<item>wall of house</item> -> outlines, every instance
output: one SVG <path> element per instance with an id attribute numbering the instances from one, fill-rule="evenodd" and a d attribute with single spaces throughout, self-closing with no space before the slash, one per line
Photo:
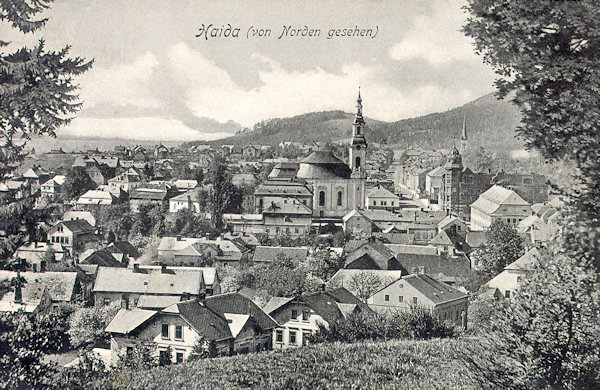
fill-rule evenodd
<path id="1" fill-rule="evenodd" d="M 519 287 L 521 282 L 521 278 L 523 275 L 523 271 L 515 270 L 504 270 L 488 282 L 487 286 L 491 288 L 497 288 L 505 297 L 510 298 Z"/>
<path id="2" fill-rule="evenodd" d="M 435 305 L 419 291 L 403 280 L 400 280 L 392 284 L 377 292 L 367 300 L 368 305 L 375 311 L 379 313 L 388 313 L 397 310 L 409 310 L 413 307 L 418 307 L 433 310 Z"/>
<path id="3" fill-rule="evenodd" d="M 318 217 L 330 217 L 341 218 L 354 209 L 364 207 L 365 191 L 365 180 L 357 178 L 355 179 L 347 179 L 333 178 L 331 179 L 316 179 L 312 180 L 313 190 L 313 216 Z M 324 205 L 320 205 L 319 198 L 322 190 L 325 194 L 325 201 Z M 341 206 L 337 203 L 339 190 L 342 192 L 342 199 Z"/>
<path id="4" fill-rule="evenodd" d="M 325 320 L 307 305 L 299 303 L 290 303 L 271 314 L 277 323 L 281 324 L 281 326 L 273 330 L 272 337 L 272 343 L 273 349 L 282 349 L 295 346 L 305 345 L 307 342 L 306 337 L 310 334 L 315 333 L 318 329 L 318 324 L 328 325 Z M 303 320 L 303 312 L 308 311 L 308 320 Z M 292 310 L 297 311 L 297 319 L 292 318 Z M 296 339 L 294 343 L 290 336 L 293 332 Z M 277 338 L 279 334 L 281 338 Z"/>
<path id="5" fill-rule="evenodd" d="M 346 221 L 343 226 L 346 233 L 359 232 L 370 234 L 372 233 L 372 225 L 371 221 L 364 217 L 359 215 L 355 215 Z"/>

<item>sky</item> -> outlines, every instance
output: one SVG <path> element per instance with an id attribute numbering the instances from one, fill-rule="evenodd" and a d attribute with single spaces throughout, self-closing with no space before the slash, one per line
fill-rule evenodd
<path id="1" fill-rule="evenodd" d="M 297 1 L 151 0 L 56 0 L 47 14 L 50 19 L 45 27 L 33 36 L 19 34 L 0 24 L 3 36 L 12 40 L 13 46 L 28 45 L 43 37 L 51 50 L 71 44 L 71 54 L 94 60 L 93 69 L 77 78 L 84 107 L 71 124 L 57 133 L 64 136 L 113 137 L 162 141 L 212 139 L 222 137 L 266 119 L 326 110 L 353 112 L 359 85 L 366 117 L 379 120 L 393 121 L 454 108 L 493 91 L 494 72 L 473 51 L 471 41 L 459 31 L 466 17 L 462 9 L 463 1 L 443 0 L 348 1 L 344 0 Z M 336 29 L 356 31 L 358 36 L 335 36 Z M 287 34 L 279 38 L 286 25 Z M 226 34 L 229 24 L 233 33 Z M 207 34 L 201 35 L 203 25 Z"/>

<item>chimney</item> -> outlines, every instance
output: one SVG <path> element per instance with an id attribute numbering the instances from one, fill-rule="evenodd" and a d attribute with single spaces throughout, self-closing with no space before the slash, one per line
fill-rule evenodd
<path id="1" fill-rule="evenodd" d="M 139 273 L 140 271 L 139 263 L 134 263 L 133 266 L 133 272 L 135 273 Z"/>
<path id="2" fill-rule="evenodd" d="M 127 310 L 129 310 L 129 296 L 125 295 L 123 295 L 121 299 L 121 308 Z"/>
<path id="3" fill-rule="evenodd" d="M 204 292 L 200 292 L 197 297 L 196 299 L 200 305 L 205 305 L 205 301 L 206 295 Z"/>
<path id="4" fill-rule="evenodd" d="M 182 236 L 181 235 L 177 235 L 176 237 L 176 241 L 182 241 Z"/>
<path id="5" fill-rule="evenodd" d="M 166 264 L 161 264 L 161 273 L 163 274 L 167 273 L 167 268 Z"/>
<path id="6" fill-rule="evenodd" d="M 186 292 L 182 294 L 181 297 L 180 301 L 186 301 L 191 299 L 191 294 Z"/>

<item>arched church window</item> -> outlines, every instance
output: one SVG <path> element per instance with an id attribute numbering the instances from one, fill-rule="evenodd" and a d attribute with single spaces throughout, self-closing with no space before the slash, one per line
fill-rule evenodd
<path id="1" fill-rule="evenodd" d="M 319 194 L 319 206 L 325 206 L 325 191 L 320 191 Z"/>
<path id="2" fill-rule="evenodd" d="M 356 130 L 356 134 L 359 135 L 360 135 L 361 128 L 359 127 L 361 126 L 357 126 Z"/>
<path id="3" fill-rule="evenodd" d="M 361 166 L 361 159 L 360 157 L 356 157 L 355 162 L 356 162 L 355 164 L 356 168 L 360 168 Z"/>
<path id="4" fill-rule="evenodd" d="M 343 195 L 342 191 L 338 191 L 337 196 L 337 206 L 342 206 L 342 199 Z"/>

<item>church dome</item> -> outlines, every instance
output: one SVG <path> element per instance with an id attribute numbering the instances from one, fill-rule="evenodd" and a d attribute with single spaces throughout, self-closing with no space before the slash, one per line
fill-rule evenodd
<path id="1" fill-rule="evenodd" d="M 351 170 L 343 161 L 338 158 L 330 151 L 317 150 L 313 152 L 307 157 L 300 161 L 300 166 L 297 175 L 298 178 L 307 179 L 350 178 Z"/>
<path id="2" fill-rule="evenodd" d="M 454 146 L 451 151 L 447 159 L 445 166 L 446 169 L 462 169 L 463 165 L 462 164 L 462 158 L 458 149 Z"/>

